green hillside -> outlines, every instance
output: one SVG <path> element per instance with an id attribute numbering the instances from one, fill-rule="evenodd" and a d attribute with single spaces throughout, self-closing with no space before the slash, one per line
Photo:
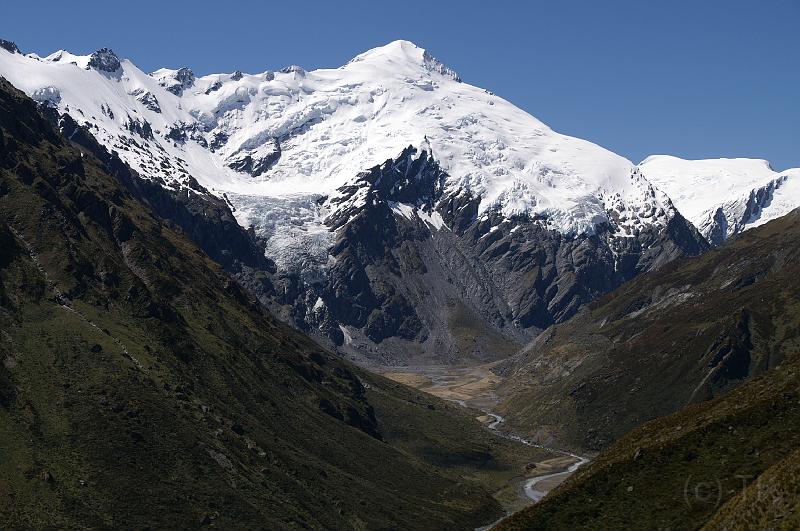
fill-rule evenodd
<path id="1" fill-rule="evenodd" d="M 580 470 L 560 488 L 542 502 L 509 518 L 498 529 L 697 529 L 707 525 L 708 529 L 733 529 L 796 528 L 800 498 L 797 487 L 797 450 L 800 446 L 800 362 L 785 363 L 718 399 L 692 406 L 670 416 L 650 422 L 626 435 L 599 455 L 587 468 Z"/>

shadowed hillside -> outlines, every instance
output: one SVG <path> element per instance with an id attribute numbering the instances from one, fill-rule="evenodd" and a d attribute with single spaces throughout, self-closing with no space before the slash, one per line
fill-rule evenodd
<path id="1" fill-rule="evenodd" d="M 502 406 L 513 426 L 521 432 L 540 427 L 539 437 L 545 440 L 551 437 L 573 447 L 594 450 L 600 449 L 641 423 L 719 395 L 789 359 L 800 350 L 800 222 L 800 212 L 796 212 L 745 233 L 721 247 L 699 257 L 678 260 L 653 273 L 645 274 L 597 301 L 568 322 L 550 328 L 505 366 L 506 379 L 504 393 L 509 397 Z"/>
<path id="2" fill-rule="evenodd" d="M 224 528 L 469 528 L 487 523 L 503 513 L 490 493 L 537 454 L 493 437 L 455 407 L 354 368 L 275 320 L 190 241 L 142 205 L 104 171 L 102 163 L 64 139 L 23 95 L 0 80 L 0 450 L 0 520 L 8 527 L 105 528 L 187 528 L 211 524 Z M 435 457 L 440 454 L 453 456 L 447 463 Z"/>
<path id="3" fill-rule="evenodd" d="M 499 529 L 695 529 L 705 526 L 709 529 L 796 529 L 800 499 L 797 486 L 797 450 L 800 446 L 800 366 L 795 358 L 717 399 L 692 406 L 670 416 L 652 421 L 634 430 L 604 451 L 586 469 L 581 469 L 543 502 L 510 517 Z"/>

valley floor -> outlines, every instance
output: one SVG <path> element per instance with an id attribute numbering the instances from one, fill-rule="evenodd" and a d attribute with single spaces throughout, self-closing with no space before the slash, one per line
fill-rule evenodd
<path id="1" fill-rule="evenodd" d="M 487 364 L 468 366 L 419 366 L 389 367 L 382 370 L 382 375 L 392 380 L 441 398 L 481 412 L 475 419 L 498 436 L 517 441 L 522 445 L 536 446 L 550 451 L 551 456 L 527 466 L 523 475 L 516 476 L 510 479 L 506 487 L 493 494 L 509 514 L 539 501 L 571 475 L 579 467 L 588 462 L 587 458 L 534 444 L 519 436 L 506 432 L 502 429 L 503 417 L 491 411 L 499 401 L 497 390 L 502 378 L 491 370 L 501 362 L 492 362 Z"/>

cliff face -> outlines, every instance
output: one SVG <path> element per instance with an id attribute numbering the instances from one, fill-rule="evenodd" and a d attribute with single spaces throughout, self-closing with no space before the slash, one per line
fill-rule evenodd
<path id="1" fill-rule="evenodd" d="M 323 336 L 341 349 L 367 362 L 457 362 L 497 359 L 508 355 L 550 325 L 570 318 L 580 307 L 643 272 L 655 270 L 674 258 L 701 253 L 709 247 L 693 227 L 677 213 L 664 223 L 641 227 L 623 236 L 622 222 L 612 221 L 591 234 L 567 235 L 547 228 L 545 221 L 524 214 L 510 219 L 496 212 L 478 215 L 480 199 L 464 191 L 450 195 L 443 186 L 447 175 L 428 153 L 409 146 L 400 156 L 362 173 L 354 181 L 323 201 L 333 212 L 326 221 L 333 238 L 328 253 L 322 253 L 314 280 L 306 280 L 309 267 L 304 261 L 295 271 L 279 272 L 278 277 L 293 279 L 284 301 L 294 307 L 293 321 L 300 327 Z"/>

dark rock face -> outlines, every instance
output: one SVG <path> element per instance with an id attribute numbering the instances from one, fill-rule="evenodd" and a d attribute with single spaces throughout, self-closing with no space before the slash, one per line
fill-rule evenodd
<path id="1" fill-rule="evenodd" d="M 207 90 L 206 88 L 205 94 L 208 95 L 222 88 L 222 82 L 220 81 L 215 81 Z"/>
<path id="2" fill-rule="evenodd" d="M 545 228 L 540 220 L 523 217 L 508 220 L 493 212 L 477 217 L 480 200 L 466 192 L 443 195 L 444 172 L 426 152 L 409 148 L 397 157 L 363 173 L 352 183 L 340 189 L 340 195 L 327 201 L 337 209 L 327 222 L 337 236 L 329 254 L 335 259 L 322 280 L 309 286 L 295 278 L 284 302 L 299 309 L 292 317 L 297 326 L 322 335 L 346 351 L 362 353 L 378 343 L 382 362 L 406 361 L 413 353 L 450 362 L 467 357 L 478 360 L 496 359 L 511 352 L 552 324 L 567 320 L 584 305 L 643 272 L 658 268 L 676 257 L 703 253 L 709 246 L 687 221 L 677 214 L 663 227 L 653 226 L 627 238 L 614 237 L 614 226 L 599 227 L 595 234 L 573 237 Z M 308 302 L 319 299 L 323 304 L 311 312 Z"/>
<path id="3" fill-rule="evenodd" d="M 5 39 L 0 39 L 0 48 L 4 49 L 11 53 L 21 53 L 21 52 L 15 43 L 11 41 L 3 40 Z"/>
<path id="4" fill-rule="evenodd" d="M 708 241 L 714 246 L 720 245 L 730 236 L 742 232 L 747 224 L 753 220 L 758 219 L 763 208 L 769 206 L 776 190 L 788 181 L 788 176 L 780 176 L 765 185 L 751 191 L 742 209 L 732 205 L 725 205 L 717 209 L 711 218 L 707 234 Z"/>
<path id="5" fill-rule="evenodd" d="M 707 235 L 707 238 L 710 243 L 715 246 L 720 244 L 727 238 L 728 225 L 728 221 L 724 213 L 722 208 L 718 208 L 713 214 L 711 224 L 712 226 Z"/>
<path id="6" fill-rule="evenodd" d="M 290 65 L 280 70 L 281 73 L 295 73 L 302 76 L 305 75 L 305 71 L 302 67 L 295 65 Z"/>
<path id="7" fill-rule="evenodd" d="M 148 91 L 141 89 L 139 89 L 133 93 L 133 94 L 139 102 L 143 104 L 146 108 L 152 111 L 157 113 L 161 113 L 161 109 L 158 100 L 155 95 Z"/>
<path id="8" fill-rule="evenodd" d="M 121 64 L 115 53 L 110 48 L 103 48 L 91 54 L 89 61 L 88 66 L 93 69 L 109 73 L 117 72 L 121 68 Z"/>
<path id="9" fill-rule="evenodd" d="M 151 124 L 146 120 L 135 118 L 129 116 L 128 120 L 125 124 L 125 128 L 132 133 L 136 134 L 146 140 L 154 140 Z"/>
<path id="10" fill-rule="evenodd" d="M 271 139 L 271 150 L 257 154 L 252 152 L 242 153 L 228 163 L 229 167 L 237 171 L 247 173 L 254 177 L 260 176 L 268 171 L 280 158 L 282 153 L 280 143 L 278 139 Z M 227 136 L 223 135 L 219 135 L 214 138 L 214 145 L 219 148 L 227 140 Z"/>
<path id="11" fill-rule="evenodd" d="M 193 71 L 186 67 L 184 67 L 179 69 L 176 73 L 175 78 L 178 82 L 186 86 L 190 86 L 194 83 L 195 77 Z"/>
<path id="12" fill-rule="evenodd" d="M 225 145 L 229 138 L 227 134 L 221 131 L 214 134 L 209 146 L 212 152 L 221 147 Z"/>
<path id="13" fill-rule="evenodd" d="M 426 230 L 397 223 L 390 207 L 390 202 L 414 201 L 427 199 L 427 209 L 432 209 L 432 201 L 441 188 L 444 175 L 425 151 L 415 158 L 416 150 L 408 147 L 396 160 L 391 160 L 362 174 L 354 185 L 343 188 L 343 196 L 333 201 L 340 203 L 351 201 L 356 193 L 366 188 L 366 204 L 343 209 L 328 222 L 332 230 L 337 232 L 336 243 L 330 254 L 337 260 L 330 273 L 331 281 L 325 289 L 322 297 L 336 321 L 358 328 L 363 328 L 366 337 L 379 344 L 388 337 L 424 341 L 428 334 L 412 303 L 404 293 L 407 288 L 393 278 L 404 269 L 405 256 L 396 256 L 394 250 L 401 247 L 406 239 L 414 240 L 429 235 Z M 417 267 L 424 266 L 417 257 Z M 410 253 L 415 252 L 407 245 Z"/>
<path id="14" fill-rule="evenodd" d="M 162 82 L 162 85 L 169 91 L 176 95 L 180 96 L 183 92 L 185 90 L 193 86 L 195 81 L 195 76 L 192 70 L 186 67 L 183 67 L 176 71 L 172 79 L 171 80 Z"/>
<path id="15" fill-rule="evenodd" d="M 209 146 L 200 127 L 196 124 L 186 124 L 182 122 L 174 124 L 165 137 L 179 144 L 185 143 L 189 138 L 204 147 Z"/>

